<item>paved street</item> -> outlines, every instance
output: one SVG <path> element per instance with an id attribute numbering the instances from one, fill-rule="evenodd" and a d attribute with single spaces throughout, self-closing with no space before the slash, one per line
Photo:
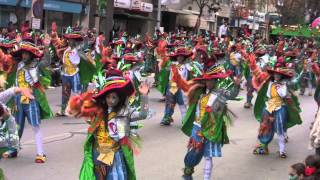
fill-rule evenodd
<path id="1" fill-rule="evenodd" d="M 228 105 L 232 111 L 238 115 L 238 119 L 235 120 L 233 125 L 229 129 L 229 136 L 232 142 L 223 148 L 223 157 L 218 159 L 214 159 L 214 166 L 213 177 L 217 180 L 284 180 L 288 179 L 288 167 L 292 164 L 303 160 L 309 154 L 313 152 L 308 149 L 308 142 L 309 126 L 314 117 L 316 106 L 311 96 L 300 97 L 301 106 L 303 110 L 302 115 L 304 121 L 303 125 L 292 128 L 288 132 L 290 139 L 287 145 L 288 158 L 284 160 L 278 158 L 277 151 L 277 140 L 272 142 L 270 148 L 271 154 L 268 156 L 254 156 L 251 151 L 257 142 L 256 139 L 258 124 L 253 117 L 252 110 L 243 109 L 243 102 L 232 102 Z M 80 169 L 83 156 L 83 146 L 87 126 L 83 119 L 55 118 L 54 119 L 43 121 L 41 128 L 43 133 L 45 144 L 45 148 L 48 158 L 48 162 L 42 165 L 33 163 L 35 156 L 35 150 L 33 134 L 29 125 L 26 129 L 22 141 L 23 148 L 20 153 L 18 158 L 7 160 L 0 160 L 0 167 L 3 168 L 9 180 L 76 180 Z M 149 96 L 150 107 L 156 111 L 156 115 L 150 119 L 143 121 L 144 128 L 139 132 L 143 139 L 143 147 L 141 153 L 135 157 L 135 161 L 138 180 L 180 180 L 182 175 L 183 159 L 186 151 L 186 147 L 188 139 L 180 130 L 181 124 L 180 115 L 177 111 L 174 116 L 175 122 L 171 127 L 160 127 L 159 122 L 163 114 L 164 104 L 157 101 L 161 95 L 153 89 Z M 60 88 L 48 90 L 48 97 L 54 111 L 58 111 L 60 102 Z M 202 179 L 203 161 L 196 169 L 194 179 L 198 180 Z M 244 95 L 244 91 L 240 94 Z"/>

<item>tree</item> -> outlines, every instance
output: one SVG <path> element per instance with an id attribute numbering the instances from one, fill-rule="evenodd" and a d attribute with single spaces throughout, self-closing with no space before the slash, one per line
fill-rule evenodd
<path id="1" fill-rule="evenodd" d="M 320 5 L 319 0 L 308 0 L 307 3 L 307 7 L 311 12 L 311 18 L 310 16 L 311 21 L 312 21 L 318 17 L 320 16 Z"/>
<path id="2" fill-rule="evenodd" d="M 195 0 L 195 1 L 197 4 L 199 8 L 199 13 L 195 27 L 195 31 L 198 31 L 201 23 L 201 16 L 202 16 L 204 11 L 207 6 L 209 12 L 210 11 L 215 11 L 215 12 L 219 10 L 218 8 L 221 8 L 217 6 L 217 0 Z"/>
<path id="3" fill-rule="evenodd" d="M 282 15 L 281 20 L 282 25 L 291 25 L 302 24 L 304 23 L 305 15 L 305 5 L 306 1 L 304 0 L 287 0 L 283 1 L 283 5 L 279 6 L 278 0 L 273 0 L 273 2 L 272 2 L 277 8 L 281 15 Z"/>

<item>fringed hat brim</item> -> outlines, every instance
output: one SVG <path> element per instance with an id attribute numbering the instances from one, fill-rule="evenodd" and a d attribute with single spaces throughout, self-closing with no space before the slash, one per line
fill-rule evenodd
<path id="1" fill-rule="evenodd" d="M 105 96 L 107 93 L 115 91 L 116 92 L 120 94 L 120 95 L 124 95 L 128 97 L 132 95 L 134 92 L 135 91 L 133 86 L 130 80 L 128 79 L 126 79 L 125 82 L 116 82 L 107 86 L 98 93 L 98 94 L 92 97 L 96 100 L 101 98 Z"/>
<path id="2" fill-rule="evenodd" d="M 188 58 L 192 56 L 194 54 L 192 52 L 188 53 L 176 53 L 168 56 L 170 57 L 174 59 L 175 59 L 179 56 L 184 56 L 182 57 Z"/>
<path id="3" fill-rule="evenodd" d="M 293 77 L 293 73 L 289 71 L 285 71 L 272 69 L 267 69 L 268 72 L 272 74 L 274 74 L 274 73 L 282 75 L 284 78 L 288 78 L 289 79 Z"/>
<path id="4" fill-rule="evenodd" d="M 69 34 L 64 34 L 63 37 L 67 39 L 72 39 L 78 41 L 82 41 L 83 39 L 82 35 L 80 34 L 73 33 L 75 34 L 71 33 Z"/>
<path id="5" fill-rule="evenodd" d="M 23 45 L 21 46 L 16 50 L 11 52 L 11 55 L 14 57 L 18 57 L 22 58 L 21 57 L 22 52 L 28 52 L 32 54 L 33 58 L 40 58 L 44 56 L 42 55 L 44 55 L 42 51 L 35 47 L 27 45 Z"/>
<path id="6" fill-rule="evenodd" d="M 202 77 L 195 78 L 192 80 L 197 81 L 209 80 L 218 79 L 223 79 L 229 77 L 232 73 L 232 71 L 228 71 L 225 73 L 221 73 L 209 74 L 211 75 L 206 74 L 202 75 Z"/>

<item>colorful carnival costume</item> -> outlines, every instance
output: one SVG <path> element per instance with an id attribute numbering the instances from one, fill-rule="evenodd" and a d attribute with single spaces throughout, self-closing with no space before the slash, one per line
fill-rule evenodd
<path id="1" fill-rule="evenodd" d="M 48 103 L 45 93 L 44 85 L 47 83 L 46 73 L 42 73 L 45 71 L 46 63 L 38 60 L 43 54 L 34 44 L 26 42 L 21 42 L 18 48 L 11 53 L 14 58 L 18 61 L 16 73 L 16 86 L 22 88 L 28 88 L 32 90 L 35 99 L 31 99 L 26 96 L 20 94 L 15 96 L 13 110 L 16 113 L 15 116 L 16 121 L 19 126 L 19 136 L 21 139 L 24 129 L 25 119 L 26 117 L 33 130 L 35 134 L 35 139 L 37 151 L 36 163 L 44 163 L 46 159 L 43 149 L 42 137 L 41 133 L 40 128 L 41 119 L 51 118 L 53 114 Z M 25 54 L 29 54 L 28 56 Z"/>
<path id="2" fill-rule="evenodd" d="M 318 106 L 319 109 L 320 105 L 320 73 L 319 62 L 316 62 L 316 59 L 320 57 L 317 51 L 314 51 L 312 57 L 311 55 L 311 59 L 313 59 L 314 63 L 312 65 L 312 71 L 314 74 L 316 78 L 316 90 L 314 95 L 314 99 L 316 102 Z"/>
<path id="3" fill-rule="evenodd" d="M 231 121 L 229 111 L 226 104 L 227 100 L 235 99 L 240 90 L 239 80 L 234 84 L 230 78 L 231 72 L 226 72 L 222 66 L 218 65 L 215 65 L 208 69 L 201 77 L 192 79 L 195 83 L 188 91 L 189 100 L 190 102 L 188 110 L 183 122 L 182 131 L 190 137 L 187 153 L 184 160 L 185 165 L 183 178 L 186 180 L 191 180 L 194 171 L 194 167 L 200 163 L 203 156 L 205 160 L 204 179 L 207 180 L 211 179 L 212 169 L 212 157 L 222 157 L 221 149 L 223 145 L 229 143 L 226 126 Z M 225 83 L 229 80 L 229 83 Z"/>
<path id="4" fill-rule="evenodd" d="M 260 68 L 255 64 L 255 55 L 249 55 L 250 63 L 250 67 L 253 73 L 253 85 L 258 91 L 258 96 L 254 106 L 254 113 L 256 118 L 260 123 L 258 138 L 261 143 L 254 149 L 253 153 L 261 155 L 269 153 L 268 145 L 272 140 L 275 132 L 278 136 L 279 148 L 279 156 L 282 158 L 286 158 L 285 143 L 286 139 L 285 136 L 287 129 L 295 125 L 302 123 L 301 118 L 299 114 L 301 110 L 299 106 L 299 103 L 297 98 L 292 91 L 288 88 L 288 81 L 292 78 L 294 73 L 290 70 L 286 68 L 284 64 L 280 63 L 276 64 L 274 69 L 269 68 L 266 72 L 261 72 Z"/>
<path id="5" fill-rule="evenodd" d="M 10 111 L 5 104 L 14 96 L 18 94 L 22 94 L 27 97 L 32 98 L 34 98 L 31 93 L 30 89 L 26 88 L 21 88 L 13 87 L 1 92 L 0 93 L 0 146 L 0 159 L 3 158 L 12 158 L 17 157 L 19 148 L 19 140 L 18 129 L 14 116 L 12 116 Z"/>
<path id="6" fill-rule="evenodd" d="M 83 39 L 79 31 L 75 31 L 69 27 L 66 34 L 64 34 L 64 38 L 68 40 L 69 46 L 63 51 L 62 62 L 62 98 L 61 111 L 56 115 L 64 116 L 66 107 L 71 95 L 71 93 L 78 94 L 82 92 L 88 86 L 89 82 L 93 79 L 93 75 L 96 71 L 92 61 L 82 52 L 81 47 L 81 43 Z M 59 44 L 59 39 L 55 38 L 52 38 L 53 44 L 54 44 L 57 49 Z"/>
<path id="7" fill-rule="evenodd" d="M 6 84 L 1 88 L 6 88 L 11 87 L 14 85 L 15 81 L 15 73 L 13 73 L 14 69 L 16 65 L 16 61 L 13 60 L 13 58 L 10 53 L 13 51 L 14 47 L 16 44 L 17 43 L 16 40 L 5 40 L 7 39 L 0 41 L 0 76 L 1 78 L 6 80 Z"/>
<path id="8" fill-rule="evenodd" d="M 16 157 L 17 155 L 18 150 L 19 146 L 19 141 L 18 130 L 14 117 L 10 114 L 9 110 L 5 105 L 8 101 L 13 96 L 16 94 L 16 89 L 15 87 L 7 89 L 7 90 L 0 93 L 0 103 L 1 101 L 0 108 L 1 115 L 0 128 L 0 158 L 3 157 Z"/>
<path id="9" fill-rule="evenodd" d="M 71 98 L 67 110 L 68 114 L 80 117 L 88 117 L 90 118 L 89 122 L 90 126 L 88 130 L 88 136 L 84 146 L 84 159 L 81 170 L 79 179 L 84 180 L 92 180 L 96 179 L 111 180 L 136 180 L 133 153 L 135 145 L 139 138 L 135 131 L 138 127 L 136 125 L 132 126 L 130 123 L 147 118 L 148 112 L 148 105 L 147 94 L 149 89 L 145 84 L 138 89 L 142 95 L 141 102 L 141 110 L 133 109 L 127 106 L 127 99 L 134 91 L 134 87 L 129 79 L 126 79 L 120 76 L 115 76 L 115 74 L 111 74 L 106 80 L 103 88 L 97 94 L 90 92 Z M 114 101 L 115 96 L 117 100 Z"/>
<path id="10" fill-rule="evenodd" d="M 308 93 L 309 96 L 312 96 L 313 91 L 314 79 L 314 75 L 312 69 L 312 65 L 316 60 L 315 56 L 314 58 L 313 55 L 313 51 L 310 49 L 308 49 L 306 50 L 307 56 L 303 57 L 305 59 L 302 59 L 303 68 L 302 71 L 303 72 L 302 75 L 300 82 L 301 82 L 300 91 L 300 95 L 304 95 L 306 90 L 307 88 L 309 92 Z"/>
<path id="11" fill-rule="evenodd" d="M 193 54 L 187 48 L 183 47 L 180 47 L 176 49 L 176 50 L 173 54 L 169 55 L 171 58 L 172 62 L 173 63 L 165 67 L 170 69 L 169 73 L 168 80 L 162 79 L 166 81 L 160 82 L 163 84 L 167 82 L 166 87 L 165 109 L 164 116 L 161 121 L 160 125 L 170 125 L 173 121 L 172 116 L 174 112 L 174 108 L 177 103 L 179 106 L 182 118 L 183 118 L 187 110 L 187 103 L 186 98 L 183 93 L 181 89 L 177 87 L 177 83 L 172 80 L 172 67 L 176 67 L 178 69 L 178 73 L 181 75 L 182 79 L 187 80 L 191 77 L 191 68 L 190 64 L 185 61 Z M 177 63 L 178 58 L 183 58 L 178 61 Z"/>
<path id="12" fill-rule="evenodd" d="M 121 60 L 120 59 L 116 68 L 122 71 L 123 71 L 124 75 L 125 75 L 130 79 L 133 84 L 135 89 L 138 89 L 141 83 L 143 78 L 141 72 L 143 68 L 143 59 L 140 57 L 131 53 L 128 53 L 124 54 Z M 139 107 L 140 105 L 141 100 L 141 96 L 139 92 L 135 92 L 131 97 L 130 95 L 129 102 L 130 106 L 135 107 Z"/>
<path id="13" fill-rule="evenodd" d="M 235 46 L 231 47 L 230 59 L 230 63 L 231 69 L 234 73 L 235 76 L 240 77 L 241 75 L 241 68 L 242 56 L 240 50 L 241 50 L 241 46 L 242 45 L 238 44 Z"/>

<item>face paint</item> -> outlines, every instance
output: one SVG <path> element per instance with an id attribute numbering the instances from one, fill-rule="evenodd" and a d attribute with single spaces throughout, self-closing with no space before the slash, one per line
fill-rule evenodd
<path id="1" fill-rule="evenodd" d="M 113 92 L 111 93 L 110 93 L 106 96 L 106 100 L 108 107 L 111 107 L 112 108 L 116 106 L 119 102 L 119 95 L 118 97 L 117 93 Z"/>

